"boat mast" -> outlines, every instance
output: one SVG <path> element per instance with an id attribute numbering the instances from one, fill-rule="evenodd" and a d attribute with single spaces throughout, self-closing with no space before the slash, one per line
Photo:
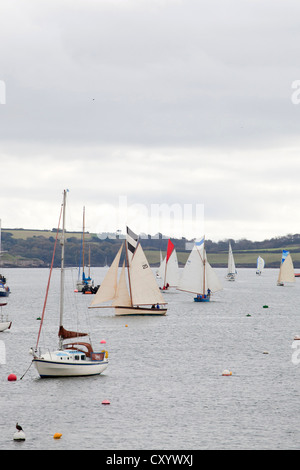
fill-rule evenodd
<path id="1" fill-rule="evenodd" d="M 85 236 L 84 238 L 85 232 L 85 205 L 83 208 L 83 239 L 82 252 L 83 259 L 82 263 L 83 275 L 83 280 L 85 277 L 84 271 L 85 261 L 84 257 L 85 247 Z"/>
<path id="2" fill-rule="evenodd" d="M 205 295 L 205 265 L 206 261 L 205 252 L 205 239 L 204 237 L 203 246 L 203 295 Z"/>
<path id="3" fill-rule="evenodd" d="M 61 271 L 60 292 L 60 318 L 59 327 L 61 328 L 63 325 L 63 320 L 64 298 L 64 254 L 65 232 L 65 220 L 66 198 L 66 190 L 64 190 L 63 197 L 63 223 L 62 234 L 60 242 L 61 248 Z M 63 340 L 62 337 L 59 337 L 59 349 L 62 349 L 62 344 Z"/>
<path id="4" fill-rule="evenodd" d="M 127 244 L 125 241 L 125 250 L 127 266 L 128 277 L 129 289 L 131 305 L 131 307 L 133 306 L 132 295 L 131 287 L 130 272 L 129 266 L 128 251 Z"/>

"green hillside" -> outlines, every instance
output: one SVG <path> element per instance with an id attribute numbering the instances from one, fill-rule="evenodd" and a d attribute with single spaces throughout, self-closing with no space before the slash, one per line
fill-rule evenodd
<path id="1" fill-rule="evenodd" d="M 2 266 L 13 267 L 20 267 L 24 266 L 41 267 L 50 266 L 56 234 L 56 229 L 45 230 L 2 229 L 2 248 L 5 252 L 1 256 Z M 282 249 L 286 249 L 290 251 L 296 269 L 300 269 L 300 235 L 288 235 L 284 237 L 278 237 L 260 242 L 255 242 L 244 239 L 235 241 L 230 239 L 237 267 L 255 267 L 258 254 L 264 258 L 267 267 L 279 268 Z M 91 233 L 85 233 L 85 239 L 86 255 L 85 264 L 87 264 L 88 250 L 90 250 L 91 266 L 103 266 L 112 262 L 123 240 L 103 238 Z M 228 240 L 222 240 L 216 243 L 206 239 L 206 247 L 208 259 L 211 265 L 218 267 L 226 267 L 228 256 Z M 159 266 L 160 250 L 165 257 L 168 239 L 164 237 L 153 239 L 149 237 L 140 241 L 142 245 L 150 264 L 154 266 Z M 81 254 L 81 232 L 66 232 L 66 243 L 65 262 L 66 266 L 78 266 Z M 172 239 L 176 249 L 179 263 L 182 267 L 187 259 L 190 251 L 191 243 L 184 239 Z M 60 247 L 58 243 L 54 266 L 60 266 Z"/>

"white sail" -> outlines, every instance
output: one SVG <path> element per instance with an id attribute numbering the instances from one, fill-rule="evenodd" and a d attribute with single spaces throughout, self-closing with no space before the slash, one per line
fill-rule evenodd
<path id="1" fill-rule="evenodd" d="M 294 268 L 292 259 L 290 253 L 289 253 L 284 257 L 283 257 L 279 272 L 278 283 L 291 282 L 295 282 Z"/>
<path id="2" fill-rule="evenodd" d="M 112 305 L 115 306 L 131 306 L 131 301 L 126 280 L 125 269 L 125 260 L 124 260 L 121 273 Z"/>
<path id="3" fill-rule="evenodd" d="M 162 289 L 164 286 L 173 287 L 177 287 L 179 280 L 179 271 L 177 254 L 175 248 L 171 254 L 167 262 L 167 257 L 165 257 L 160 266 L 157 272 L 157 277 L 159 281 L 159 285 Z"/>
<path id="4" fill-rule="evenodd" d="M 205 265 L 206 285 L 207 289 L 211 289 L 209 290 L 214 293 L 223 289 L 223 287 L 215 271 L 211 266 L 207 260 L 207 257 L 206 260 Z"/>
<path id="5" fill-rule="evenodd" d="M 166 268 L 165 285 L 169 284 L 170 287 L 177 287 L 179 280 L 179 272 L 177 254 L 175 249 L 174 249 L 171 254 L 168 261 Z"/>
<path id="6" fill-rule="evenodd" d="M 125 263 L 124 261 L 119 280 L 117 282 L 117 273 L 122 247 L 120 249 L 114 261 L 89 308 L 106 307 L 100 304 L 112 299 L 112 307 L 114 307 L 117 315 L 135 315 L 139 314 L 164 315 L 168 309 L 159 306 L 165 303 L 159 289 L 153 273 L 140 244 L 135 247 L 134 252 L 130 258 L 131 259 L 129 267 L 125 268 Z M 150 307 L 139 308 L 139 306 L 148 306 Z M 126 278 L 126 272 L 128 275 L 128 281 Z"/>
<path id="7" fill-rule="evenodd" d="M 164 284 L 164 280 L 166 268 L 166 258 L 164 258 L 160 263 L 160 265 L 157 271 L 157 274 L 156 274 L 158 281 L 160 287 L 162 288 Z"/>
<path id="8" fill-rule="evenodd" d="M 263 271 L 265 264 L 265 263 L 264 259 L 260 256 L 258 256 L 257 261 L 257 272 L 260 273 Z"/>
<path id="9" fill-rule="evenodd" d="M 235 263 L 233 255 L 232 248 L 230 243 L 229 241 L 229 245 L 228 262 L 228 274 L 236 274 L 236 270 Z"/>
<path id="10" fill-rule="evenodd" d="M 204 244 L 199 248 L 195 245 L 191 252 L 184 268 L 183 273 L 178 285 L 177 289 L 180 290 L 204 295 L 208 289 L 212 292 L 216 292 L 222 289 L 222 286 L 214 270 L 210 265 L 207 259 L 206 253 L 204 248 Z"/>
<path id="11" fill-rule="evenodd" d="M 123 245 L 122 245 L 119 250 L 115 258 L 106 275 L 92 301 L 91 306 L 96 306 L 101 304 L 105 302 L 113 300 L 115 298 L 118 284 L 117 280 L 119 263 Z"/>
<path id="12" fill-rule="evenodd" d="M 160 279 L 161 278 L 161 274 L 162 270 L 161 272 L 163 262 L 163 258 L 161 250 L 160 251 L 160 264 L 156 271 L 156 275 L 157 279 Z"/>
<path id="13" fill-rule="evenodd" d="M 166 256 L 162 262 L 161 260 L 160 266 L 157 272 L 157 277 L 159 281 L 160 288 L 165 289 L 169 287 L 177 287 L 179 280 L 179 272 L 177 254 L 174 245 L 169 238 L 168 243 Z"/>
<path id="14" fill-rule="evenodd" d="M 132 300 L 132 305 L 144 305 L 161 304 L 165 303 L 157 285 L 155 278 L 140 244 L 138 244 L 131 261 L 130 269 L 130 281 Z"/>
<path id="15" fill-rule="evenodd" d="M 177 288 L 179 290 L 195 293 L 202 293 L 203 289 L 203 263 L 202 258 L 199 251 L 195 245 L 190 254 L 183 270 L 183 272 Z"/>

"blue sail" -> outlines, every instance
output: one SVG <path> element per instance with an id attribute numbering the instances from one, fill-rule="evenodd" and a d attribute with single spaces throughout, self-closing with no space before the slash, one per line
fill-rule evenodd
<path id="1" fill-rule="evenodd" d="M 288 255 L 289 253 L 289 251 L 285 250 L 283 250 L 282 255 L 282 261 L 281 262 L 283 263 Z"/>

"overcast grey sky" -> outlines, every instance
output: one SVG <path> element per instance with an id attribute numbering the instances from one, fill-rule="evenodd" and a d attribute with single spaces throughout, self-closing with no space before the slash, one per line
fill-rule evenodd
<path id="1" fill-rule="evenodd" d="M 1 218 L 3 227 L 50 228 L 57 226 L 63 188 L 69 188 L 69 230 L 80 230 L 82 222 L 82 206 L 86 206 L 87 230 L 94 231 L 125 229 L 126 222 L 134 231 L 151 232 L 170 230 L 170 236 L 201 237 L 202 227 L 207 239 L 244 238 L 258 240 L 300 231 L 299 203 L 300 199 L 300 105 L 295 98 L 294 82 L 300 79 L 299 55 L 300 33 L 300 2 L 295 0 L 183 0 L 2 0 L 0 8 L 0 103 Z M 162 205 L 161 216 L 155 220 L 154 211 Z M 204 207 L 204 225 L 200 223 L 200 207 Z M 173 222 L 165 225 L 168 209 Z"/>

